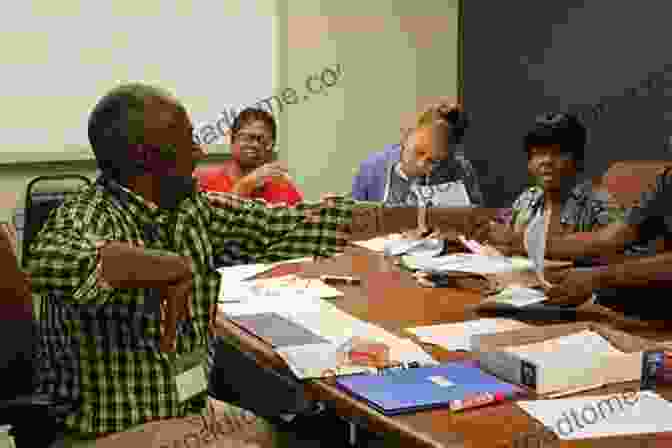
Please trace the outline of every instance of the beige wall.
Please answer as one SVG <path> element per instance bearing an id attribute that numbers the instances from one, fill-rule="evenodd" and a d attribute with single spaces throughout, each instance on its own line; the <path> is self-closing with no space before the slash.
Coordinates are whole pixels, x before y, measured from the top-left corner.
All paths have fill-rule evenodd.
<path id="1" fill-rule="evenodd" d="M 305 92 L 304 79 L 311 74 L 320 72 L 323 68 L 340 64 L 343 72 L 338 84 L 327 90 L 327 95 L 311 96 L 302 103 L 288 106 L 280 117 L 280 150 L 308 199 L 316 199 L 321 192 L 349 192 L 352 178 L 360 162 L 369 153 L 383 149 L 385 145 L 398 142 L 400 125 L 410 120 L 419 107 L 435 96 L 457 97 L 457 52 L 458 0 L 439 1 L 371 0 L 364 2 L 349 0 L 338 2 L 327 0 L 280 0 L 280 15 L 286 15 L 285 27 L 279 27 L 279 41 L 284 44 L 284 53 L 280 60 L 280 83 Z"/>
<path id="2" fill-rule="evenodd" d="M 307 77 L 339 64 L 342 70 L 341 77 L 333 87 L 326 89 L 326 95 L 313 95 L 298 104 L 286 106 L 279 114 L 279 150 L 308 199 L 316 199 L 321 191 L 349 192 L 352 177 L 360 161 L 368 154 L 398 140 L 399 128 L 403 121 L 408 122 L 418 108 L 430 98 L 437 96 L 457 96 L 457 0 L 437 1 L 370 0 L 366 2 L 347 0 L 340 2 L 321 0 L 278 0 L 278 22 L 275 46 L 280 58 L 275 83 L 280 92 L 284 87 L 292 87 L 302 96 L 306 93 L 305 82 Z M 29 168 L 18 166 L 0 166 L 0 220 L 9 220 L 16 203 L 23 203 L 23 193 L 29 180 L 36 176 L 61 172 L 76 173 L 93 176 L 95 168 L 72 168 L 67 165 Z"/>

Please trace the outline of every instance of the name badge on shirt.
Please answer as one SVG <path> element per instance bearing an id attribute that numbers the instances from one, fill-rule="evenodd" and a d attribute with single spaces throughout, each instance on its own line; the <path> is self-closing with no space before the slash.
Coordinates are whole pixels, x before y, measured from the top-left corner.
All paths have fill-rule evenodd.
<path id="1" fill-rule="evenodd" d="M 181 355 L 175 359 L 176 374 L 175 378 L 178 397 L 179 402 L 183 402 L 206 390 L 207 388 L 207 377 L 205 367 L 207 360 L 207 350 L 203 349 L 199 349 L 191 353 Z"/>
<path id="2" fill-rule="evenodd" d="M 201 364 L 188 370 L 176 376 L 176 382 L 179 402 L 183 402 L 206 390 L 207 388 L 207 380 L 204 365 Z"/>

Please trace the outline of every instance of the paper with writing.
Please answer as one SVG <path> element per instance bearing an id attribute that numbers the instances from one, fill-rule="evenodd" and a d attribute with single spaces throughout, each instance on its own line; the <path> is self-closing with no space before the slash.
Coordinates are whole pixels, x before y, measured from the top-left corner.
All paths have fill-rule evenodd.
<path id="1" fill-rule="evenodd" d="M 619 394 L 547 400 L 518 401 L 517 405 L 529 415 L 554 431 L 561 440 L 571 440 L 665 432 L 672 431 L 672 403 L 651 391 L 632 392 Z"/>

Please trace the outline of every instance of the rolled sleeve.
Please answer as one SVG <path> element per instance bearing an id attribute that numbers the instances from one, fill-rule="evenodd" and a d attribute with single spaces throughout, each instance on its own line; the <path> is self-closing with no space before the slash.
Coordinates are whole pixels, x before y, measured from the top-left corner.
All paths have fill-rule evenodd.
<path id="1" fill-rule="evenodd" d="M 238 241 L 247 253 L 260 262 L 273 261 L 311 255 L 330 255 L 343 249 L 347 243 L 346 233 L 351 224 L 354 201 L 350 199 L 338 199 L 331 208 L 319 203 L 299 203 L 294 207 L 270 207 L 263 201 L 247 200 L 230 196 L 228 204 L 221 196 L 217 206 L 211 206 L 212 214 L 211 228 L 213 245 L 217 246 L 228 241 Z"/>

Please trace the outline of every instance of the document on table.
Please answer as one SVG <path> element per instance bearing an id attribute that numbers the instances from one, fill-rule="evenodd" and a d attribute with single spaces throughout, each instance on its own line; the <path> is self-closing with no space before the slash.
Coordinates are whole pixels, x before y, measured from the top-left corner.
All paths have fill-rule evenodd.
<path id="1" fill-rule="evenodd" d="M 396 256 L 404 254 L 419 256 L 434 257 L 439 255 L 443 250 L 445 243 L 439 239 L 400 239 L 398 240 L 386 240 L 384 247 L 384 252 L 386 256 Z"/>
<path id="2" fill-rule="evenodd" d="M 219 306 L 220 311 L 229 316 L 237 316 L 273 312 L 279 313 L 284 316 L 287 313 L 302 313 L 319 312 L 319 302 L 321 299 L 307 296 L 286 294 L 277 296 L 264 296 L 244 297 L 237 301 L 220 301 Z"/>
<path id="3" fill-rule="evenodd" d="M 343 344 L 353 337 L 358 337 L 385 344 L 390 348 L 390 356 L 393 360 L 403 362 L 418 362 L 424 365 L 438 364 L 433 358 L 412 341 L 406 338 L 401 338 L 380 327 L 359 319 L 339 309 L 329 302 L 322 300 L 315 300 L 315 307 L 309 311 L 295 310 L 282 312 L 281 314 L 334 344 L 339 345 Z"/>
<path id="4" fill-rule="evenodd" d="M 342 344 L 330 343 L 312 344 L 280 347 L 275 350 L 286 362 L 294 374 L 300 379 L 315 378 L 321 378 L 332 375 L 347 375 L 361 373 L 375 373 L 375 370 L 364 366 L 350 365 L 342 365 L 342 355 L 338 352 Z M 417 362 L 423 366 L 439 365 L 436 361 L 413 342 L 407 339 L 401 339 L 390 346 L 390 357 L 391 361 L 410 362 Z"/>
<path id="5" fill-rule="evenodd" d="M 296 346 L 282 347 L 275 350 L 285 361 L 292 372 L 300 379 L 311 379 L 322 378 L 336 374 L 340 375 L 364 373 L 372 373 L 371 369 L 363 366 L 344 366 L 338 367 L 340 364 L 339 345 L 330 343 L 323 343 L 321 344 L 312 344 Z"/>
<path id="6" fill-rule="evenodd" d="M 411 269 L 419 270 L 429 272 L 445 272 L 452 271 L 473 273 L 480 274 L 495 274 L 500 273 L 530 270 L 533 266 L 531 261 L 520 257 L 509 257 L 487 256 L 472 254 L 454 254 L 437 257 L 418 256 L 408 255 L 402 257 L 403 263 Z"/>
<path id="7" fill-rule="evenodd" d="M 230 319 L 241 327 L 265 341 L 274 347 L 296 346 L 314 344 L 327 343 L 329 342 L 301 326 L 291 321 L 276 313 L 265 313 L 236 316 Z"/>
<path id="8" fill-rule="evenodd" d="M 391 241 L 398 240 L 402 238 L 401 234 L 391 234 L 386 236 L 376 237 L 368 240 L 358 241 L 353 242 L 352 244 L 368 249 L 375 252 L 384 252 L 386 242 Z"/>
<path id="9" fill-rule="evenodd" d="M 309 296 L 313 297 L 330 298 L 342 297 L 344 295 L 341 291 L 326 284 L 320 279 L 303 278 L 292 274 L 284 276 L 265 279 L 235 282 L 233 281 L 224 283 L 224 278 L 220 289 L 219 303 L 237 303 L 249 300 L 251 298 L 266 297 Z"/>
<path id="10" fill-rule="evenodd" d="M 280 261 L 278 262 L 262 264 L 248 264 L 216 268 L 218 272 L 219 272 L 223 279 L 225 278 L 227 282 L 236 282 L 249 279 L 257 275 L 270 270 L 277 266 L 284 264 L 289 264 L 314 261 L 312 257 L 305 257 L 301 258 Z M 340 253 L 334 256 L 342 255 Z"/>
<path id="11" fill-rule="evenodd" d="M 311 278 L 305 278 L 291 274 L 284 276 L 250 281 L 254 286 L 262 290 L 273 291 L 279 290 L 284 291 L 291 291 L 292 293 L 301 294 L 324 298 L 329 298 L 342 297 L 344 294 L 339 290 L 328 285 L 319 279 Z"/>
<path id="12" fill-rule="evenodd" d="M 267 271 L 273 268 L 273 264 L 247 264 L 245 265 L 241 265 L 217 268 L 217 270 L 220 274 L 223 282 L 229 283 L 238 282 L 251 278 L 259 274 Z"/>
<path id="13" fill-rule="evenodd" d="M 422 342 L 436 345 L 451 351 L 463 350 L 468 351 L 472 351 L 471 340 L 472 336 L 490 334 L 506 331 L 520 329 L 530 327 L 526 324 L 512 319 L 491 318 L 487 318 L 461 322 L 409 328 L 407 331 L 417 336 Z"/>
<path id="14" fill-rule="evenodd" d="M 545 301 L 547 298 L 543 290 L 536 289 L 511 285 L 498 293 L 485 299 L 484 302 L 493 302 L 510 304 L 516 307 L 521 307 Z"/>
<path id="15" fill-rule="evenodd" d="M 561 440 L 569 440 L 666 432 L 672 431 L 672 404 L 652 391 L 633 391 L 619 394 L 562 399 L 526 401 L 517 401 L 518 406 L 533 418 L 552 429 Z"/>

